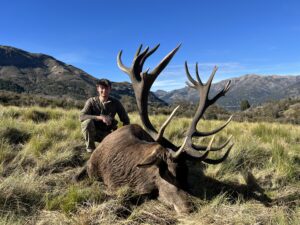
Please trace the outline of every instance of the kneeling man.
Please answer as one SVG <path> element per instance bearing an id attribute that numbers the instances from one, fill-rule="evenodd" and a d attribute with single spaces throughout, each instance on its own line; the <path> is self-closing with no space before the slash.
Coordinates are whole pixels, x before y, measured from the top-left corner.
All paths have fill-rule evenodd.
<path id="1" fill-rule="evenodd" d="M 86 142 L 86 148 L 87 152 L 92 152 L 95 148 L 95 142 L 101 142 L 108 134 L 117 129 L 117 120 L 114 118 L 117 113 L 124 126 L 130 123 L 129 118 L 124 108 L 120 102 L 116 99 L 110 96 L 111 88 L 111 82 L 106 79 L 101 79 L 97 82 L 96 86 L 99 96 L 93 97 L 87 100 L 84 107 L 80 113 L 80 117 L 82 132 Z"/>

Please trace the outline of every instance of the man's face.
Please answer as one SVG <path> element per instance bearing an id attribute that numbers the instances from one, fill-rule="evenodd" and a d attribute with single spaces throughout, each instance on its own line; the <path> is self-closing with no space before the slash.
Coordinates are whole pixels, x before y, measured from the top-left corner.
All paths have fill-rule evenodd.
<path id="1" fill-rule="evenodd" d="M 98 92 L 100 97 L 105 98 L 105 99 L 108 98 L 111 90 L 111 88 L 103 85 L 99 85 L 97 86 L 97 90 Z"/>

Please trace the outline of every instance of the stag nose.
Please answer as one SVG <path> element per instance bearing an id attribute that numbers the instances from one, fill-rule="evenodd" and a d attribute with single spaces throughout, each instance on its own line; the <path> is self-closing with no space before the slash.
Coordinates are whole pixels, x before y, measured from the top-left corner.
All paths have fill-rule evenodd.
<path id="1" fill-rule="evenodd" d="M 180 215 L 184 216 L 188 215 L 192 211 L 190 206 L 184 205 L 175 205 L 174 208 L 176 212 Z"/>

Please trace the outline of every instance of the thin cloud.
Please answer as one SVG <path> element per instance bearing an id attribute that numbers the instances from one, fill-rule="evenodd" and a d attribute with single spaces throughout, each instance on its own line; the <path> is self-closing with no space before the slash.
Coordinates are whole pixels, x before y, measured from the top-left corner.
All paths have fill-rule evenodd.
<path id="1" fill-rule="evenodd" d="M 216 65 L 218 67 L 218 71 L 215 80 L 226 79 L 226 78 L 246 70 L 245 66 L 237 62 L 210 62 L 206 63 L 198 63 L 198 70 L 200 75 L 203 80 L 208 79 L 208 78 L 213 70 L 213 69 Z M 173 78 L 178 77 L 178 78 L 183 77 L 181 76 L 186 77 L 185 72 L 184 65 L 173 65 L 169 67 L 168 67 L 164 73 L 161 75 L 165 77 L 168 76 L 172 76 Z M 195 76 L 195 69 L 196 63 L 192 64 L 188 64 L 189 70 L 192 76 Z"/>
<path id="2" fill-rule="evenodd" d="M 153 91 L 160 90 L 160 89 L 163 90 L 170 91 L 172 90 L 181 88 L 185 86 L 185 82 L 184 80 L 174 79 L 169 79 L 167 80 L 158 80 L 154 82 L 152 89 Z"/>
<path id="3" fill-rule="evenodd" d="M 247 74 L 270 75 L 300 75 L 300 63 L 296 62 L 275 64 L 263 64 L 259 65 L 243 64 L 236 62 L 211 62 L 207 63 L 199 63 L 198 65 L 200 77 L 202 78 L 203 82 L 206 82 L 212 71 L 215 65 L 217 65 L 219 69 L 218 70 L 215 77 L 214 82 L 218 82 L 222 80 L 230 78 L 237 77 Z M 186 86 L 185 82 L 187 81 L 184 65 L 170 65 L 158 78 L 158 79 L 153 85 L 153 89 L 156 90 L 160 89 L 168 91 L 182 88 Z M 192 76 L 195 77 L 195 64 L 190 63 L 189 65 L 189 70 Z"/>

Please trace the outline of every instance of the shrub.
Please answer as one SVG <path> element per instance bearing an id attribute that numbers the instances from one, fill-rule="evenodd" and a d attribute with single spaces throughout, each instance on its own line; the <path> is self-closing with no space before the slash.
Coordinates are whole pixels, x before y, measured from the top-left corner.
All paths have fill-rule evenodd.
<path id="1" fill-rule="evenodd" d="M 37 110 L 30 110 L 25 112 L 25 116 L 24 116 L 25 118 L 33 121 L 37 123 L 41 122 L 45 122 L 45 121 L 49 120 L 50 117 L 48 113 L 46 112 L 41 111 Z"/>
<path id="2" fill-rule="evenodd" d="M 8 128 L 4 128 L 4 130 L 0 130 L 0 137 L 1 137 L 7 140 L 9 144 L 19 144 L 19 143 L 23 144 L 28 141 L 31 135 L 26 131 L 21 130 L 17 128 L 11 127 L 6 127 Z"/>
<path id="3" fill-rule="evenodd" d="M 246 109 L 250 108 L 250 102 L 249 104 L 248 100 L 242 100 L 240 104 L 240 107 L 241 111 L 245 111 Z"/>

